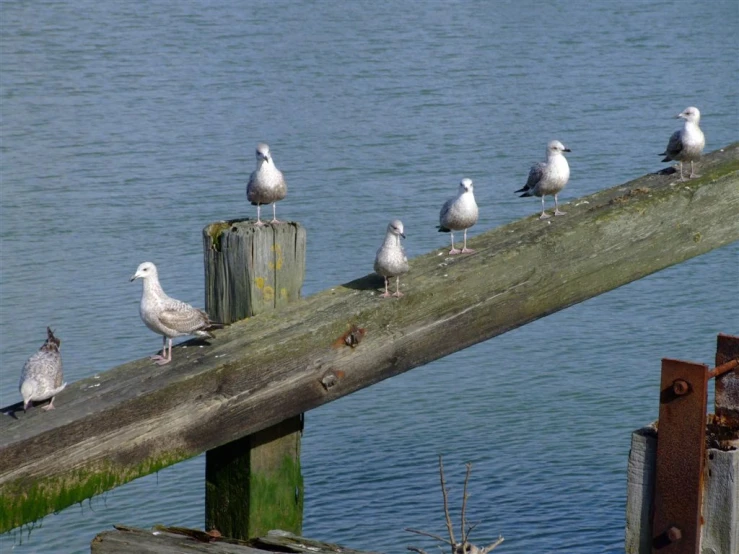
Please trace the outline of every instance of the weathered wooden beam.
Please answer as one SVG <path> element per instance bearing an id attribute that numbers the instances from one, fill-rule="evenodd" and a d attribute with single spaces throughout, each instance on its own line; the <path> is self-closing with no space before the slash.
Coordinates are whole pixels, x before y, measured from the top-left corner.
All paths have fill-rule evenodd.
<path id="1" fill-rule="evenodd" d="M 0 531 L 4 531 L 139 477 L 259 430 L 397 374 L 419 366 L 675 264 L 739 240 L 739 144 L 705 156 L 700 165 L 701 178 L 681 183 L 673 176 L 649 175 L 570 203 L 567 216 L 544 222 L 532 216 L 481 234 L 470 242 L 476 254 L 446 258 L 443 248 L 412 260 L 404 298 L 388 300 L 378 298 L 379 279 L 372 275 L 327 290 L 270 313 L 239 322 L 218 333 L 209 347 L 180 347 L 172 364 L 158 368 L 141 359 L 70 385 L 57 398 L 55 412 L 33 411 L 0 418 Z M 336 344 L 352 323 L 367 330 L 356 349 Z"/>
<path id="2" fill-rule="evenodd" d="M 265 535 L 272 529 L 282 529 L 299 535 L 302 529 L 303 483 L 300 467 L 300 449 L 303 419 L 300 414 L 267 428 L 207 451 L 205 473 L 205 520 L 207 529 L 216 529 L 226 536 L 243 539 Z M 296 222 L 256 227 L 251 220 L 211 223 L 203 229 L 206 291 L 206 310 L 215 320 L 228 323 L 268 312 L 299 299 L 305 271 L 306 230 Z"/>

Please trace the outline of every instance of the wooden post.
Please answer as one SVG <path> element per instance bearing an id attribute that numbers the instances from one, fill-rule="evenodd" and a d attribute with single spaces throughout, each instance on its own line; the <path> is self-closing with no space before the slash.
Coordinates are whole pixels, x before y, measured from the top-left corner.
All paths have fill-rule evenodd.
<path id="1" fill-rule="evenodd" d="M 657 441 L 657 432 L 655 426 L 651 425 L 632 432 L 631 445 L 628 459 L 627 480 L 627 495 L 625 541 L 625 554 L 651 554 L 651 511 L 654 493 Z"/>
<path id="2" fill-rule="evenodd" d="M 302 414 L 256 433 L 241 438 L 206 452 L 206 529 L 217 529 L 225 536 L 244 539 L 266 535 L 268 531 L 279 528 L 300 535 L 302 526 L 303 484 L 300 468 L 300 440 L 303 424 Z M 228 323 L 275 309 L 299 298 L 305 270 L 306 232 L 298 223 L 285 223 L 258 228 L 249 220 L 213 223 L 204 229 L 205 295 L 206 310 L 213 320 Z"/>

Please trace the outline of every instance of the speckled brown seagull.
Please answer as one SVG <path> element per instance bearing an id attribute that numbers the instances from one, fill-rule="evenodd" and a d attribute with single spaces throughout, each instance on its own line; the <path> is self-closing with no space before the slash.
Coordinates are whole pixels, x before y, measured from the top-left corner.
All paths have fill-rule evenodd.
<path id="1" fill-rule="evenodd" d="M 143 288 L 140 306 L 140 315 L 142 320 L 148 328 L 154 332 L 163 336 L 163 346 L 161 355 L 155 355 L 151 357 L 159 365 L 164 365 L 172 361 L 172 338 L 180 336 L 214 337 L 211 331 L 223 327 L 223 324 L 211 322 L 206 312 L 181 301 L 169 297 L 163 290 L 160 284 L 156 266 L 150 262 L 141 263 L 130 280 L 143 279 Z"/>
<path id="2" fill-rule="evenodd" d="M 31 403 L 45 400 L 51 398 L 51 402 L 42 409 L 47 410 L 54 410 L 53 401 L 55 396 L 67 386 L 63 381 L 62 363 L 60 351 L 61 341 L 55 337 L 51 329 L 47 327 L 47 339 L 38 352 L 29 358 L 23 368 L 19 385 L 19 389 L 23 398 L 24 410 L 27 410 Z"/>

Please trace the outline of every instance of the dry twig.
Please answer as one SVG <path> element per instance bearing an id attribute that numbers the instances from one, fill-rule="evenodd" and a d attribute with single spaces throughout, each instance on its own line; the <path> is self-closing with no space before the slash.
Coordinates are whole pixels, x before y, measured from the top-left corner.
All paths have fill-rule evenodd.
<path id="1" fill-rule="evenodd" d="M 474 545 L 469 542 L 469 538 L 472 531 L 479 523 L 468 525 L 466 521 L 466 506 L 468 497 L 467 493 L 472 464 L 467 462 L 466 467 L 466 474 L 464 484 L 461 513 L 461 519 L 460 524 L 462 539 L 460 543 L 456 542 L 454 535 L 452 522 L 449 510 L 448 497 L 444 472 L 442 456 L 440 454 L 439 459 L 440 482 L 442 491 L 445 520 L 449 536 L 449 540 L 437 535 L 424 531 L 408 528 L 404 530 L 420 535 L 429 537 L 439 542 L 450 545 L 451 549 L 451 554 L 487 554 L 501 544 L 505 539 L 500 535 L 495 542 L 485 547 L 481 548 Z M 407 550 L 421 554 L 427 554 L 424 550 L 413 546 L 408 546 Z"/>
<path id="2" fill-rule="evenodd" d="M 445 480 L 443 468 L 443 464 L 442 455 L 439 455 L 439 465 L 441 486 L 443 497 L 443 501 L 446 523 L 449 535 L 450 545 L 455 545 L 456 542 L 453 531 L 453 527 L 448 507 L 448 497 Z"/>

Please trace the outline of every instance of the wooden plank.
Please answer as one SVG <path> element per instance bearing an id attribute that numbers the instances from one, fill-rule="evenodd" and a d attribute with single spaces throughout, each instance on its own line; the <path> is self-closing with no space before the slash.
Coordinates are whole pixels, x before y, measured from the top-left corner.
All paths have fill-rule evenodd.
<path id="1" fill-rule="evenodd" d="M 158 530 L 151 531 L 121 526 L 117 526 L 115 530 L 106 531 L 97 535 L 91 542 L 91 554 L 220 554 L 267 554 L 266 550 L 254 548 L 244 545 L 234 544 L 227 542 L 201 542 L 187 536 L 168 533 Z"/>
<path id="2" fill-rule="evenodd" d="M 208 537 L 204 531 L 156 526 L 153 530 L 147 530 L 124 526 L 116 525 L 115 529 L 98 534 L 91 542 L 91 554 L 227 554 L 266 554 L 274 551 L 293 553 L 309 552 L 313 554 L 373 554 L 369 552 L 362 552 L 334 544 L 308 539 L 283 531 L 277 531 L 258 539 L 246 542 L 221 537 L 217 538 Z"/>
<path id="3" fill-rule="evenodd" d="M 303 419 L 301 413 L 275 425 L 207 451 L 205 513 L 206 529 L 217 529 L 224 535 L 241 539 L 256 537 L 278 528 L 298 534 L 302 531 L 303 483 L 300 467 L 300 446 Z M 209 314 L 217 314 L 226 323 L 268 312 L 299 299 L 305 271 L 306 230 L 296 222 L 256 227 L 251 219 L 210 224 L 203 230 L 206 283 L 206 308 Z"/>
<path id="4" fill-rule="evenodd" d="M 179 347 L 174 362 L 159 369 L 146 360 L 135 361 L 70 385 L 58 396 L 54 413 L 35 411 L 0 418 L 0 533 L 139 477 L 249 434 L 388 378 L 698 255 L 739 240 L 739 144 L 705 156 L 699 167 L 703 177 L 682 183 L 670 176 L 650 175 L 572 202 L 566 216 L 542 223 L 534 215 L 484 233 L 470 241 L 476 254 L 446 258 L 443 248 L 412 260 L 405 298 L 384 301 L 376 294 L 382 283 L 376 276 L 367 276 L 290 304 L 279 311 L 240 321 L 217 333 L 217 338 L 206 347 Z M 334 346 L 353 323 L 367 330 L 357 348 Z"/>

